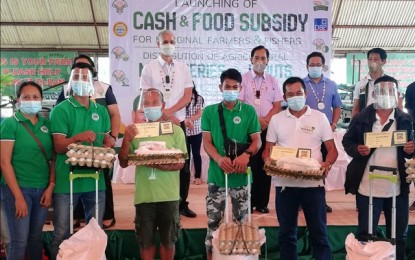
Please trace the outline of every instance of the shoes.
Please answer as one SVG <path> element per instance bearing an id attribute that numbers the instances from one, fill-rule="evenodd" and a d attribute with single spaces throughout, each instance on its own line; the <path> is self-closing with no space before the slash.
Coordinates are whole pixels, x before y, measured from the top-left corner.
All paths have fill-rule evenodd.
<path id="1" fill-rule="evenodd" d="M 198 185 L 202 184 L 202 182 L 200 178 L 196 178 L 194 182 L 197 186 Z"/>
<path id="2" fill-rule="evenodd" d="M 415 201 L 409 208 L 410 211 L 415 211 Z"/>
<path id="3" fill-rule="evenodd" d="M 179 211 L 180 215 L 184 215 L 183 216 L 191 218 L 195 218 L 197 216 L 195 212 L 194 212 L 188 208 L 184 208 L 186 209 L 183 209 Z"/>
<path id="4" fill-rule="evenodd" d="M 101 225 L 103 226 L 103 229 L 107 229 L 115 225 L 116 223 L 116 222 L 115 218 L 113 218 L 110 223 L 111 224 L 105 225 L 106 224 Z"/>
<path id="5" fill-rule="evenodd" d="M 261 213 L 265 213 L 263 214 L 269 213 L 269 209 L 266 207 L 257 207 L 256 210 Z"/>
<path id="6" fill-rule="evenodd" d="M 333 211 L 331 207 L 330 206 L 326 204 L 326 211 L 327 213 L 331 213 Z"/>

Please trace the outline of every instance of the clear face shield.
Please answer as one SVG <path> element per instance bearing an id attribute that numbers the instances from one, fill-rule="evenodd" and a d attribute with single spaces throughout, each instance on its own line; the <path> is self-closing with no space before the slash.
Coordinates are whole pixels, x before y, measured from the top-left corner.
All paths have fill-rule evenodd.
<path id="1" fill-rule="evenodd" d="M 70 78 L 67 86 L 65 92 L 64 90 L 65 96 L 66 98 L 72 95 L 83 96 L 93 96 L 94 94 L 93 76 L 91 72 L 88 68 L 83 68 L 75 67 L 71 72 Z"/>
<path id="2" fill-rule="evenodd" d="M 139 111 L 143 111 L 144 113 L 145 118 L 149 121 L 156 121 L 162 117 L 163 97 L 163 95 L 161 91 L 155 89 L 152 89 L 148 90 L 141 90 L 140 97 L 138 105 L 138 109 Z"/>
<path id="3" fill-rule="evenodd" d="M 374 97 L 376 101 L 374 104 L 374 108 L 377 109 L 387 109 L 396 108 L 397 106 L 397 85 L 393 82 L 380 82 L 374 85 Z"/>

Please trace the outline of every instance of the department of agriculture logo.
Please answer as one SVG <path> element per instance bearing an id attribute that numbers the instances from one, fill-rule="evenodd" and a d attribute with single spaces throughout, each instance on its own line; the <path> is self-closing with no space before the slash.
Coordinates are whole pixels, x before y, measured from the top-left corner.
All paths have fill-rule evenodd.
<path id="1" fill-rule="evenodd" d="M 314 11 L 328 11 L 328 7 L 329 3 L 327 0 L 313 0 L 314 7 Z"/>
<path id="2" fill-rule="evenodd" d="M 116 10 L 116 11 L 118 14 L 122 14 L 124 9 L 124 8 L 128 7 L 127 3 L 123 0 L 115 0 L 112 5 Z"/>
<path id="3" fill-rule="evenodd" d="M 126 24 L 122 22 L 118 22 L 114 24 L 113 29 L 114 34 L 119 37 L 122 37 L 127 34 L 128 28 Z"/>
<path id="4" fill-rule="evenodd" d="M 318 38 L 313 41 L 313 45 L 315 46 L 315 50 L 323 53 L 327 53 L 329 51 L 329 47 L 325 44 L 324 40 L 320 38 Z"/>
<path id="5" fill-rule="evenodd" d="M 40 130 L 45 133 L 48 133 L 49 131 L 47 127 L 45 126 L 41 126 Z"/>
<path id="6" fill-rule="evenodd" d="M 97 113 L 93 113 L 92 116 L 91 116 L 94 121 L 98 121 L 99 119 L 99 115 Z"/>
<path id="7" fill-rule="evenodd" d="M 236 124 L 240 124 L 241 122 L 241 118 L 239 116 L 235 116 L 233 119 L 233 122 Z"/>

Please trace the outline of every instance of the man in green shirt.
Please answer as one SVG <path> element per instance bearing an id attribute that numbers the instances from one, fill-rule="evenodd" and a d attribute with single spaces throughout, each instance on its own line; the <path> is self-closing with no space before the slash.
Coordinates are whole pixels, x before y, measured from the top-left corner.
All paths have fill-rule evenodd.
<path id="1" fill-rule="evenodd" d="M 238 221 L 243 221 L 248 211 L 248 203 L 247 180 L 246 171 L 250 157 L 256 153 L 261 146 L 260 134 L 261 130 L 258 118 L 255 109 L 250 105 L 243 103 L 238 100 L 238 96 L 241 88 L 242 75 L 235 69 L 228 69 L 221 74 L 221 83 L 219 87 L 223 95 L 224 100 L 221 103 L 208 106 L 203 110 L 201 126 L 203 133 L 203 141 L 206 152 L 210 156 L 210 161 L 208 173 L 208 194 L 206 200 L 208 223 L 207 237 L 205 241 L 208 259 L 212 258 L 212 234 L 219 226 L 222 221 L 225 201 L 225 174 L 228 174 L 228 181 L 229 193 L 232 198 L 232 203 L 234 218 Z M 226 126 L 226 138 L 232 142 L 225 141 L 222 126 Z M 236 154 L 233 154 L 236 148 Z"/>
<path id="2" fill-rule="evenodd" d="M 180 177 L 180 169 L 184 167 L 184 163 L 162 164 L 153 164 L 136 167 L 134 203 L 136 212 L 135 223 L 136 234 L 140 245 L 140 254 L 142 259 L 154 259 L 155 255 L 155 230 L 159 230 L 161 244 L 160 245 L 160 259 L 173 259 L 175 252 L 175 243 L 178 238 L 180 227 L 179 205 L 180 197 L 179 191 Z M 138 133 L 137 127 L 133 124 L 129 125 L 126 129 L 121 149 L 118 156 L 119 158 L 120 166 L 124 168 L 128 166 L 128 154 L 133 153 L 137 149 L 144 145 L 150 146 L 152 145 L 163 146 L 166 148 L 175 148 L 180 150 L 187 156 L 187 151 L 184 132 L 180 127 L 170 122 L 164 122 L 173 129 L 173 133 L 161 134 L 155 137 L 135 138 Z M 151 88 L 146 90 L 142 94 L 142 105 L 145 116 L 148 122 L 160 122 L 164 107 L 163 94 L 157 89 Z"/>
<path id="3" fill-rule="evenodd" d="M 53 109 L 50 118 L 55 150 L 57 152 L 56 167 L 56 185 L 53 198 L 54 210 L 54 229 L 53 240 L 51 246 L 51 258 L 55 259 L 59 249 L 61 242 L 69 237 L 70 221 L 69 211 L 70 197 L 70 191 L 69 178 L 70 166 L 64 162 L 69 158 L 66 154 L 68 145 L 74 143 L 81 143 L 85 145 L 91 145 L 99 147 L 112 147 L 114 142 L 113 138 L 109 136 L 110 126 L 110 119 L 106 108 L 93 102 L 89 97 L 93 93 L 94 89 L 92 81 L 92 75 L 93 69 L 89 64 L 83 63 L 75 63 L 72 67 L 72 71 L 68 85 L 73 91 L 73 96 L 62 102 Z M 74 180 L 73 191 L 73 201 L 75 206 L 80 199 L 85 208 L 85 218 L 88 222 L 94 216 L 102 226 L 103 215 L 105 202 L 105 187 L 104 178 L 100 176 L 99 181 L 98 203 L 99 209 L 99 216 L 95 216 L 95 180 L 91 178 L 82 178 Z M 76 166 L 73 173 L 94 173 L 96 169 L 76 169 Z"/>

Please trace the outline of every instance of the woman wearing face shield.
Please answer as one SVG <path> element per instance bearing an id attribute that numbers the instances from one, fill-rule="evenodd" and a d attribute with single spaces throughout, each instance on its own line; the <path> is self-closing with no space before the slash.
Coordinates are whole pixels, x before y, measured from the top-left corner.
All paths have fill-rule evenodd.
<path id="1" fill-rule="evenodd" d="M 411 158 L 414 154 L 414 145 L 413 141 L 408 141 L 402 146 L 397 146 L 374 148 L 370 148 L 364 144 L 364 137 L 365 133 L 374 132 L 392 132 L 398 130 L 406 131 L 408 137 L 410 136 L 412 125 L 412 120 L 410 116 L 397 108 L 397 90 L 398 83 L 393 77 L 387 76 L 383 76 L 374 81 L 374 95 L 375 103 L 368 106 L 353 118 L 347 131 L 343 139 L 343 145 L 348 155 L 352 157 L 352 161 L 349 164 L 346 172 L 345 193 L 356 194 L 357 205 L 358 209 L 358 222 L 357 239 L 361 241 L 367 241 L 368 235 L 368 222 L 369 212 L 368 208 L 369 200 L 369 166 L 372 165 L 398 169 L 398 182 L 396 190 L 396 220 L 396 259 L 404 259 L 406 242 L 409 213 L 409 185 L 405 180 L 406 176 L 405 169 L 405 158 Z M 392 200 L 394 185 L 388 181 L 374 180 L 373 203 L 373 227 L 372 234 L 376 234 L 377 225 L 382 211 L 384 212 L 386 223 L 387 237 L 391 238 L 391 216 Z M 392 174 L 392 172 L 384 172 L 384 174 Z"/>
<path id="2" fill-rule="evenodd" d="M 41 259 L 43 246 L 41 238 L 43 226 L 47 216 L 48 208 L 51 204 L 53 190 L 55 186 L 55 177 L 52 139 L 49 122 L 46 118 L 36 115 L 41 110 L 43 94 L 41 86 L 32 81 L 25 81 L 17 88 L 17 96 L 19 109 L 12 117 L 4 119 L 1 125 L 1 167 L 3 175 L 1 179 L 1 197 L 8 225 L 10 240 L 10 244 L 7 250 L 7 259 L 25 259 L 25 252 L 28 259 Z"/>
<path id="3" fill-rule="evenodd" d="M 57 152 L 56 169 L 56 186 L 53 197 L 54 209 L 54 229 L 53 240 L 51 246 L 51 258 L 55 259 L 61 242 L 69 237 L 70 220 L 69 217 L 69 178 L 70 166 L 64 162 L 69 158 L 66 154 L 68 145 L 74 143 L 86 145 L 92 145 L 96 147 L 110 147 L 114 145 L 114 139 L 109 135 L 110 129 L 110 120 L 107 109 L 104 106 L 97 104 L 90 99 L 94 92 L 92 77 L 93 68 L 89 64 L 83 63 L 75 63 L 72 67 L 72 71 L 68 85 L 72 95 L 53 109 L 50 116 L 51 120 L 51 131 L 53 136 L 55 152 Z M 103 176 L 101 174 L 99 180 L 98 205 L 99 211 L 97 217 L 95 214 L 95 180 L 91 178 L 82 178 L 74 180 L 73 187 L 73 200 L 75 206 L 80 200 L 84 206 L 85 218 L 87 222 L 94 216 L 101 226 L 102 223 L 105 201 L 105 184 Z M 95 172 L 95 169 L 82 169 L 75 167 L 73 174 Z"/>

